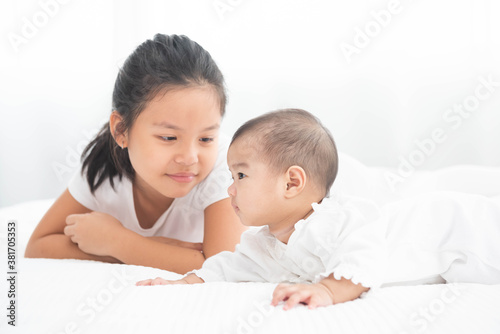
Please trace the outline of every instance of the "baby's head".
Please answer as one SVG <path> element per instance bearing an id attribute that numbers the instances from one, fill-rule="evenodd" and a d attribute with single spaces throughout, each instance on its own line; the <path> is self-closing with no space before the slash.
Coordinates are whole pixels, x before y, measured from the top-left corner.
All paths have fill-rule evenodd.
<path id="1" fill-rule="evenodd" d="M 272 211 L 272 204 L 277 197 L 289 196 L 293 197 L 301 193 L 306 193 L 313 196 L 318 201 L 327 196 L 336 176 L 338 168 L 338 158 L 335 143 L 330 133 L 315 116 L 306 111 L 298 109 L 285 109 L 267 113 L 248 121 L 237 130 L 232 139 L 228 154 L 228 164 L 235 181 L 228 191 L 233 199 L 233 205 L 237 212 L 245 206 L 252 206 L 263 211 Z M 266 210 L 267 204 L 271 206 Z"/>

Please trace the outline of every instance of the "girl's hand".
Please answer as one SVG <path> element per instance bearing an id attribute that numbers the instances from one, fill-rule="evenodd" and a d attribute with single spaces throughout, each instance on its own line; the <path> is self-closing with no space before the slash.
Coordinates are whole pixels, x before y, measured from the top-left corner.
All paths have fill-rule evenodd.
<path id="1" fill-rule="evenodd" d="M 204 283 L 204 281 L 196 275 L 194 274 L 190 274 L 178 280 L 166 280 L 162 278 L 158 277 L 154 279 L 149 279 L 140 281 L 136 283 L 136 286 L 147 286 L 160 285 L 181 284 L 189 284 Z"/>
<path id="2" fill-rule="evenodd" d="M 119 234 L 124 228 L 118 220 L 112 216 L 101 212 L 89 212 L 91 213 L 79 214 L 73 214 L 66 217 L 66 226 L 64 229 L 64 234 L 71 238 L 72 242 L 76 243 L 83 252 L 100 256 L 112 255 L 111 252 L 113 242 L 120 239 Z"/>
<path id="3" fill-rule="evenodd" d="M 160 236 L 151 236 L 153 237 L 148 237 L 149 239 L 171 245 L 190 249 L 193 249 L 201 252 L 203 249 L 203 244 L 201 243 L 195 243 L 187 242 L 176 239 L 169 238 Z"/>
<path id="4" fill-rule="evenodd" d="M 299 303 L 307 304 L 309 309 L 313 309 L 319 306 L 326 306 L 334 304 L 332 293 L 327 286 L 320 283 L 314 284 L 283 284 L 278 285 L 274 290 L 271 305 L 276 306 L 280 301 L 285 301 L 284 310 L 287 310 L 293 307 Z"/>

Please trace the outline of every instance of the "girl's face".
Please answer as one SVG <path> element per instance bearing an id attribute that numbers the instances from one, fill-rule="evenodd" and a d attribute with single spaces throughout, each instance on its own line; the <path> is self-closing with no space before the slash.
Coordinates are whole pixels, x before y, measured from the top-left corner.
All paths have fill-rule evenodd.
<path id="1" fill-rule="evenodd" d="M 125 136 L 125 144 L 128 148 L 130 160 L 135 172 L 135 186 L 153 196 L 157 193 L 169 198 L 175 198 L 184 196 L 188 193 L 211 172 L 216 160 L 218 152 L 218 136 L 221 119 L 219 102 L 215 93 L 211 87 L 200 86 L 173 90 L 159 94 L 147 104 Z"/>

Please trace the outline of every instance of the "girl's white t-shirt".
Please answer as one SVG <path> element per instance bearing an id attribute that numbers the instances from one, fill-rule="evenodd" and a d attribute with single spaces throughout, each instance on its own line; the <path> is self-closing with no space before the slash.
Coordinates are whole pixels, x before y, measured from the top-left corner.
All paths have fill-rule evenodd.
<path id="1" fill-rule="evenodd" d="M 227 189 L 231 182 L 231 175 L 228 168 L 226 159 L 229 142 L 228 136 L 220 135 L 219 140 L 219 147 L 217 159 L 213 169 L 209 175 L 185 196 L 180 198 L 175 198 L 171 205 L 159 218 L 151 228 L 145 229 L 140 226 L 136 215 L 131 180 L 124 176 L 120 179 L 115 175 L 114 180 L 114 190 L 108 178 L 96 190 L 92 195 L 86 177 L 81 174 L 81 167 L 70 181 L 68 188 L 72 196 L 81 204 L 91 210 L 106 213 L 118 219 L 123 226 L 143 236 L 160 236 L 172 238 L 188 242 L 202 242 L 204 231 L 204 210 L 210 205 L 228 197 Z"/>

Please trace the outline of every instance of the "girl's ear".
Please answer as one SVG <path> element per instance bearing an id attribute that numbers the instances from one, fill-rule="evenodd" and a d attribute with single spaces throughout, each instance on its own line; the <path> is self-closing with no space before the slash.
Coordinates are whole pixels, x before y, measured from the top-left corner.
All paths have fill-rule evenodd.
<path id="1" fill-rule="evenodd" d="M 302 167 L 294 165 L 288 168 L 286 172 L 286 182 L 285 197 L 290 198 L 294 197 L 300 194 L 305 187 L 307 179 L 307 175 Z"/>
<path id="2" fill-rule="evenodd" d="M 110 117 L 109 124 L 111 134 L 113 137 L 118 146 L 120 146 L 122 149 L 127 147 L 128 145 L 127 141 L 127 137 L 124 131 L 123 130 L 124 126 L 123 125 L 123 119 L 121 115 L 115 110 L 114 110 L 111 115 Z"/>

